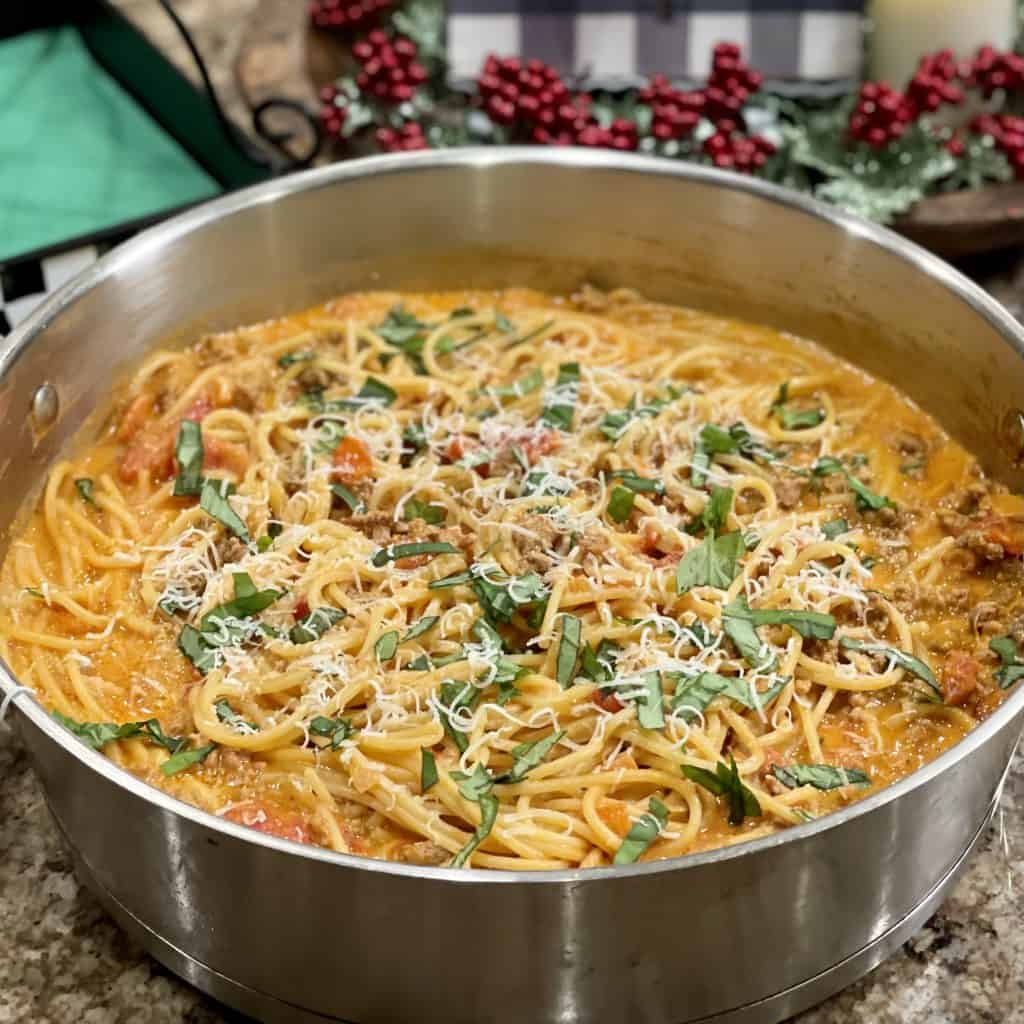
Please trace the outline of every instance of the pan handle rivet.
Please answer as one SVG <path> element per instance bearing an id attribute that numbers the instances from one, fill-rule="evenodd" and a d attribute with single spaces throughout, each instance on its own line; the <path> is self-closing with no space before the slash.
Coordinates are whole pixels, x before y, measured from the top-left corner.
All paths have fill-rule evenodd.
<path id="1" fill-rule="evenodd" d="M 56 422 L 59 411 L 59 401 L 56 389 L 53 385 L 47 382 L 39 386 L 33 394 L 31 409 L 32 418 L 37 429 L 45 429 L 50 427 Z"/>

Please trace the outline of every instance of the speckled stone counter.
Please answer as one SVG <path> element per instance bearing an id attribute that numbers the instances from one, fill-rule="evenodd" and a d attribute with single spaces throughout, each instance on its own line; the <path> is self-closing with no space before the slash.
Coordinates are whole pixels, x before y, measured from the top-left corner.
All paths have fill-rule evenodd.
<path id="1" fill-rule="evenodd" d="M 10 729 L 0 726 L 0 1024 L 217 1024 L 244 1020 L 179 981 L 124 937 L 76 881 L 20 742 Z M 1024 758 L 1017 759 L 993 827 L 952 896 L 911 942 L 859 983 L 799 1018 L 800 1024 L 1024 1024 Z"/>

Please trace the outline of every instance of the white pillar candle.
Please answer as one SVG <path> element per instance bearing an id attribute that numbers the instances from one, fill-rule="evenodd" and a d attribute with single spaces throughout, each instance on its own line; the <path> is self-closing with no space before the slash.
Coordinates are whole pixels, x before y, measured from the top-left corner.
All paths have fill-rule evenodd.
<path id="1" fill-rule="evenodd" d="M 871 44 L 870 77 L 902 90 L 913 75 L 921 56 L 950 48 L 959 59 L 971 58 L 980 45 L 989 44 L 1000 50 L 1012 49 L 1017 33 L 1018 23 L 1017 0 L 873 0 L 869 9 L 874 28 Z"/>

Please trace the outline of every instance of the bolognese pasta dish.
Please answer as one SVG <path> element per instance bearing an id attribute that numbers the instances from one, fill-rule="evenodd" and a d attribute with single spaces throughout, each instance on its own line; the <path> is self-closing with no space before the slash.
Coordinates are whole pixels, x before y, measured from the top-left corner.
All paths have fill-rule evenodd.
<path id="1" fill-rule="evenodd" d="M 594 867 L 672 857 L 757 837 L 822 816 L 909 774 L 965 736 L 1024 675 L 1024 619 L 1020 616 L 1024 503 L 984 477 L 973 459 L 904 396 L 809 342 L 760 327 L 588 287 L 565 299 L 527 291 L 348 295 L 298 315 L 201 338 L 189 347 L 153 352 L 50 476 L 10 539 L 2 576 L 0 654 L 64 727 L 135 775 L 209 812 L 269 834 L 348 853 L 425 865 L 511 869 Z"/>

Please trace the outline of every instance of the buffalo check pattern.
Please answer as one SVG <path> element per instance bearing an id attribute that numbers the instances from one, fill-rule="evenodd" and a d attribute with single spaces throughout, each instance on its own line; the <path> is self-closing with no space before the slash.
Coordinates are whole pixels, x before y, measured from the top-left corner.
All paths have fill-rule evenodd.
<path id="1" fill-rule="evenodd" d="M 738 42 L 751 65 L 772 79 L 834 80 L 856 76 L 860 70 L 865 0 L 447 0 L 447 44 L 452 80 L 461 83 L 476 77 L 488 53 L 543 59 L 565 76 L 579 76 L 583 86 L 630 84 L 658 72 L 674 79 L 700 79 L 708 74 L 713 44 L 722 41 Z"/>

